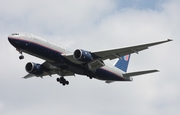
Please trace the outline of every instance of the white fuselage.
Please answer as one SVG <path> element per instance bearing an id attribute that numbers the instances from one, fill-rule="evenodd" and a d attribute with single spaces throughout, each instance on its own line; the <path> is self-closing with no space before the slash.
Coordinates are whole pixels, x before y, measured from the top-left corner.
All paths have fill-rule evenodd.
<path id="1" fill-rule="evenodd" d="M 40 58 L 52 63 L 57 63 L 61 61 L 67 62 L 67 65 L 69 65 L 71 69 L 67 70 L 69 71 L 76 72 L 74 73 L 85 75 L 83 72 L 85 71 L 81 66 L 69 61 L 63 60 L 64 59 L 63 55 L 70 54 L 72 54 L 73 53 L 69 51 L 63 46 L 58 45 L 42 38 L 34 35 L 32 34 L 20 34 L 14 35 L 16 34 L 12 35 L 8 37 L 9 40 L 13 46 L 17 48 L 17 50 L 22 50 L 22 52 L 24 52 Z M 128 81 L 131 79 L 124 78 L 123 75 L 123 71 L 113 66 L 108 66 L 106 65 L 96 70 L 94 74 L 95 74 L 95 78 L 102 80 L 111 81 Z M 36 49 L 34 48 L 37 47 Z"/>

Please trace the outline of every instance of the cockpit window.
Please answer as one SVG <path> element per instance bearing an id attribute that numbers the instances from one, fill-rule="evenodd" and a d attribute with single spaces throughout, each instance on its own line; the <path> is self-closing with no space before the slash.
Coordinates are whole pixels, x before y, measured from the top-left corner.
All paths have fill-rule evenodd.
<path id="1" fill-rule="evenodd" d="M 14 33 L 11 35 L 20 35 L 18 33 Z"/>

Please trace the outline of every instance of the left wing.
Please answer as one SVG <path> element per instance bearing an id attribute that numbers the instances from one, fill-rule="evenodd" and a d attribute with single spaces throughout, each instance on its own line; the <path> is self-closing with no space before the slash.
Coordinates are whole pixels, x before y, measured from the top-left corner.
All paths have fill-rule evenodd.
<path id="1" fill-rule="evenodd" d="M 103 60 L 109 59 L 111 60 L 117 58 L 118 58 L 125 55 L 134 53 L 138 53 L 140 51 L 145 50 L 152 46 L 164 43 L 171 41 L 172 41 L 171 39 L 167 39 L 167 40 L 156 42 L 151 43 L 147 44 L 140 45 L 128 47 L 115 49 L 110 50 L 106 50 L 102 51 L 91 52 L 92 56 L 93 54 L 95 58 L 94 60 L 98 60 L 96 59 Z M 73 58 L 73 54 L 69 54 L 71 55 L 62 55 L 66 58 L 72 62 L 77 63 L 75 64 L 80 64 L 84 63 Z"/>
<path id="2" fill-rule="evenodd" d="M 93 54 L 99 57 L 103 60 L 108 59 L 112 60 L 113 59 L 118 58 L 122 56 L 134 53 L 138 53 L 140 51 L 145 50 L 152 46 L 160 44 L 171 41 L 173 40 L 169 39 L 168 40 L 157 42 L 146 44 L 134 46 L 122 48 L 110 50 L 102 51 L 92 52 Z"/>
<path id="3" fill-rule="evenodd" d="M 71 76 L 76 75 L 74 73 L 64 70 L 63 70 L 58 67 L 58 64 L 54 65 L 55 64 L 50 64 L 52 63 L 45 61 L 47 62 L 44 62 L 41 66 L 43 67 L 44 71 L 42 75 L 38 76 L 36 76 L 30 73 L 23 77 L 23 78 L 28 79 L 26 78 L 37 77 L 43 77 L 49 75 L 50 76 L 54 74 L 57 74 L 61 76 Z"/>

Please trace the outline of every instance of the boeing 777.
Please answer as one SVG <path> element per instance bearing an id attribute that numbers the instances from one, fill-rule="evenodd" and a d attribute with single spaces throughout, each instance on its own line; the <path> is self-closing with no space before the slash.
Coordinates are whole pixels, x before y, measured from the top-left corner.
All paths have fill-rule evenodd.
<path id="1" fill-rule="evenodd" d="M 24 52 L 42 59 L 46 61 L 45 62 L 41 64 L 36 63 L 32 62 L 28 62 L 25 67 L 25 68 L 28 73 L 27 75 L 22 78 L 30 78 L 35 76 L 38 77 L 43 77 L 48 75 L 50 76 L 56 74 L 58 74 L 60 77 L 57 78 L 57 82 L 61 83 L 63 85 L 68 85 L 69 83 L 70 82 L 65 79 L 66 76 L 75 76 L 75 74 L 78 74 L 88 76 L 90 79 L 95 78 L 100 80 L 104 80 L 106 83 L 110 83 L 116 81 L 132 81 L 132 77 L 134 76 L 151 73 L 159 71 L 157 70 L 151 70 L 132 72 L 127 72 L 128 64 L 130 59 L 130 55 L 133 53 L 137 53 L 143 50 L 145 50 L 152 46 L 160 44 L 171 41 L 173 40 L 169 39 L 162 41 L 139 45 L 129 47 L 98 51 L 88 51 L 81 49 L 77 49 L 73 52 L 68 51 L 64 46 L 61 46 L 56 44 L 37 36 L 32 34 L 20 33 L 14 33 L 9 36 L 8 37 L 9 42 L 15 47 L 20 54 L 19 59 L 23 59 L 24 58 L 23 53 Z M 109 59 L 109 60 L 116 59 L 117 57 L 117 61 L 113 66 L 109 66 L 104 63 L 104 60 Z"/>

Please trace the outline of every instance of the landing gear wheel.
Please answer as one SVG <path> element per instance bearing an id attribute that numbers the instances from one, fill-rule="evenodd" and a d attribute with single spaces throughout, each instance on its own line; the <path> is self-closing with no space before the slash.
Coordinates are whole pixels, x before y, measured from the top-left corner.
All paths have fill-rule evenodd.
<path id="1" fill-rule="evenodd" d="M 22 55 L 20 56 L 19 57 L 20 60 L 24 59 L 24 56 Z"/>
<path id="2" fill-rule="evenodd" d="M 66 85 L 69 85 L 69 81 L 66 81 Z"/>
<path id="3" fill-rule="evenodd" d="M 69 84 L 69 80 L 68 82 L 64 77 L 61 77 L 56 79 L 57 81 L 58 82 L 64 86 Z"/>
<path id="4" fill-rule="evenodd" d="M 21 49 L 16 49 L 21 55 L 19 57 L 20 60 L 24 59 L 24 57 L 22 53 L 23 53 L 23 50 Z"/>
<path id="5" fill-rule="evenodd" d="M 60 78 L 55 79 L 58 81 L 56 82 L 60 82 Z"/>

